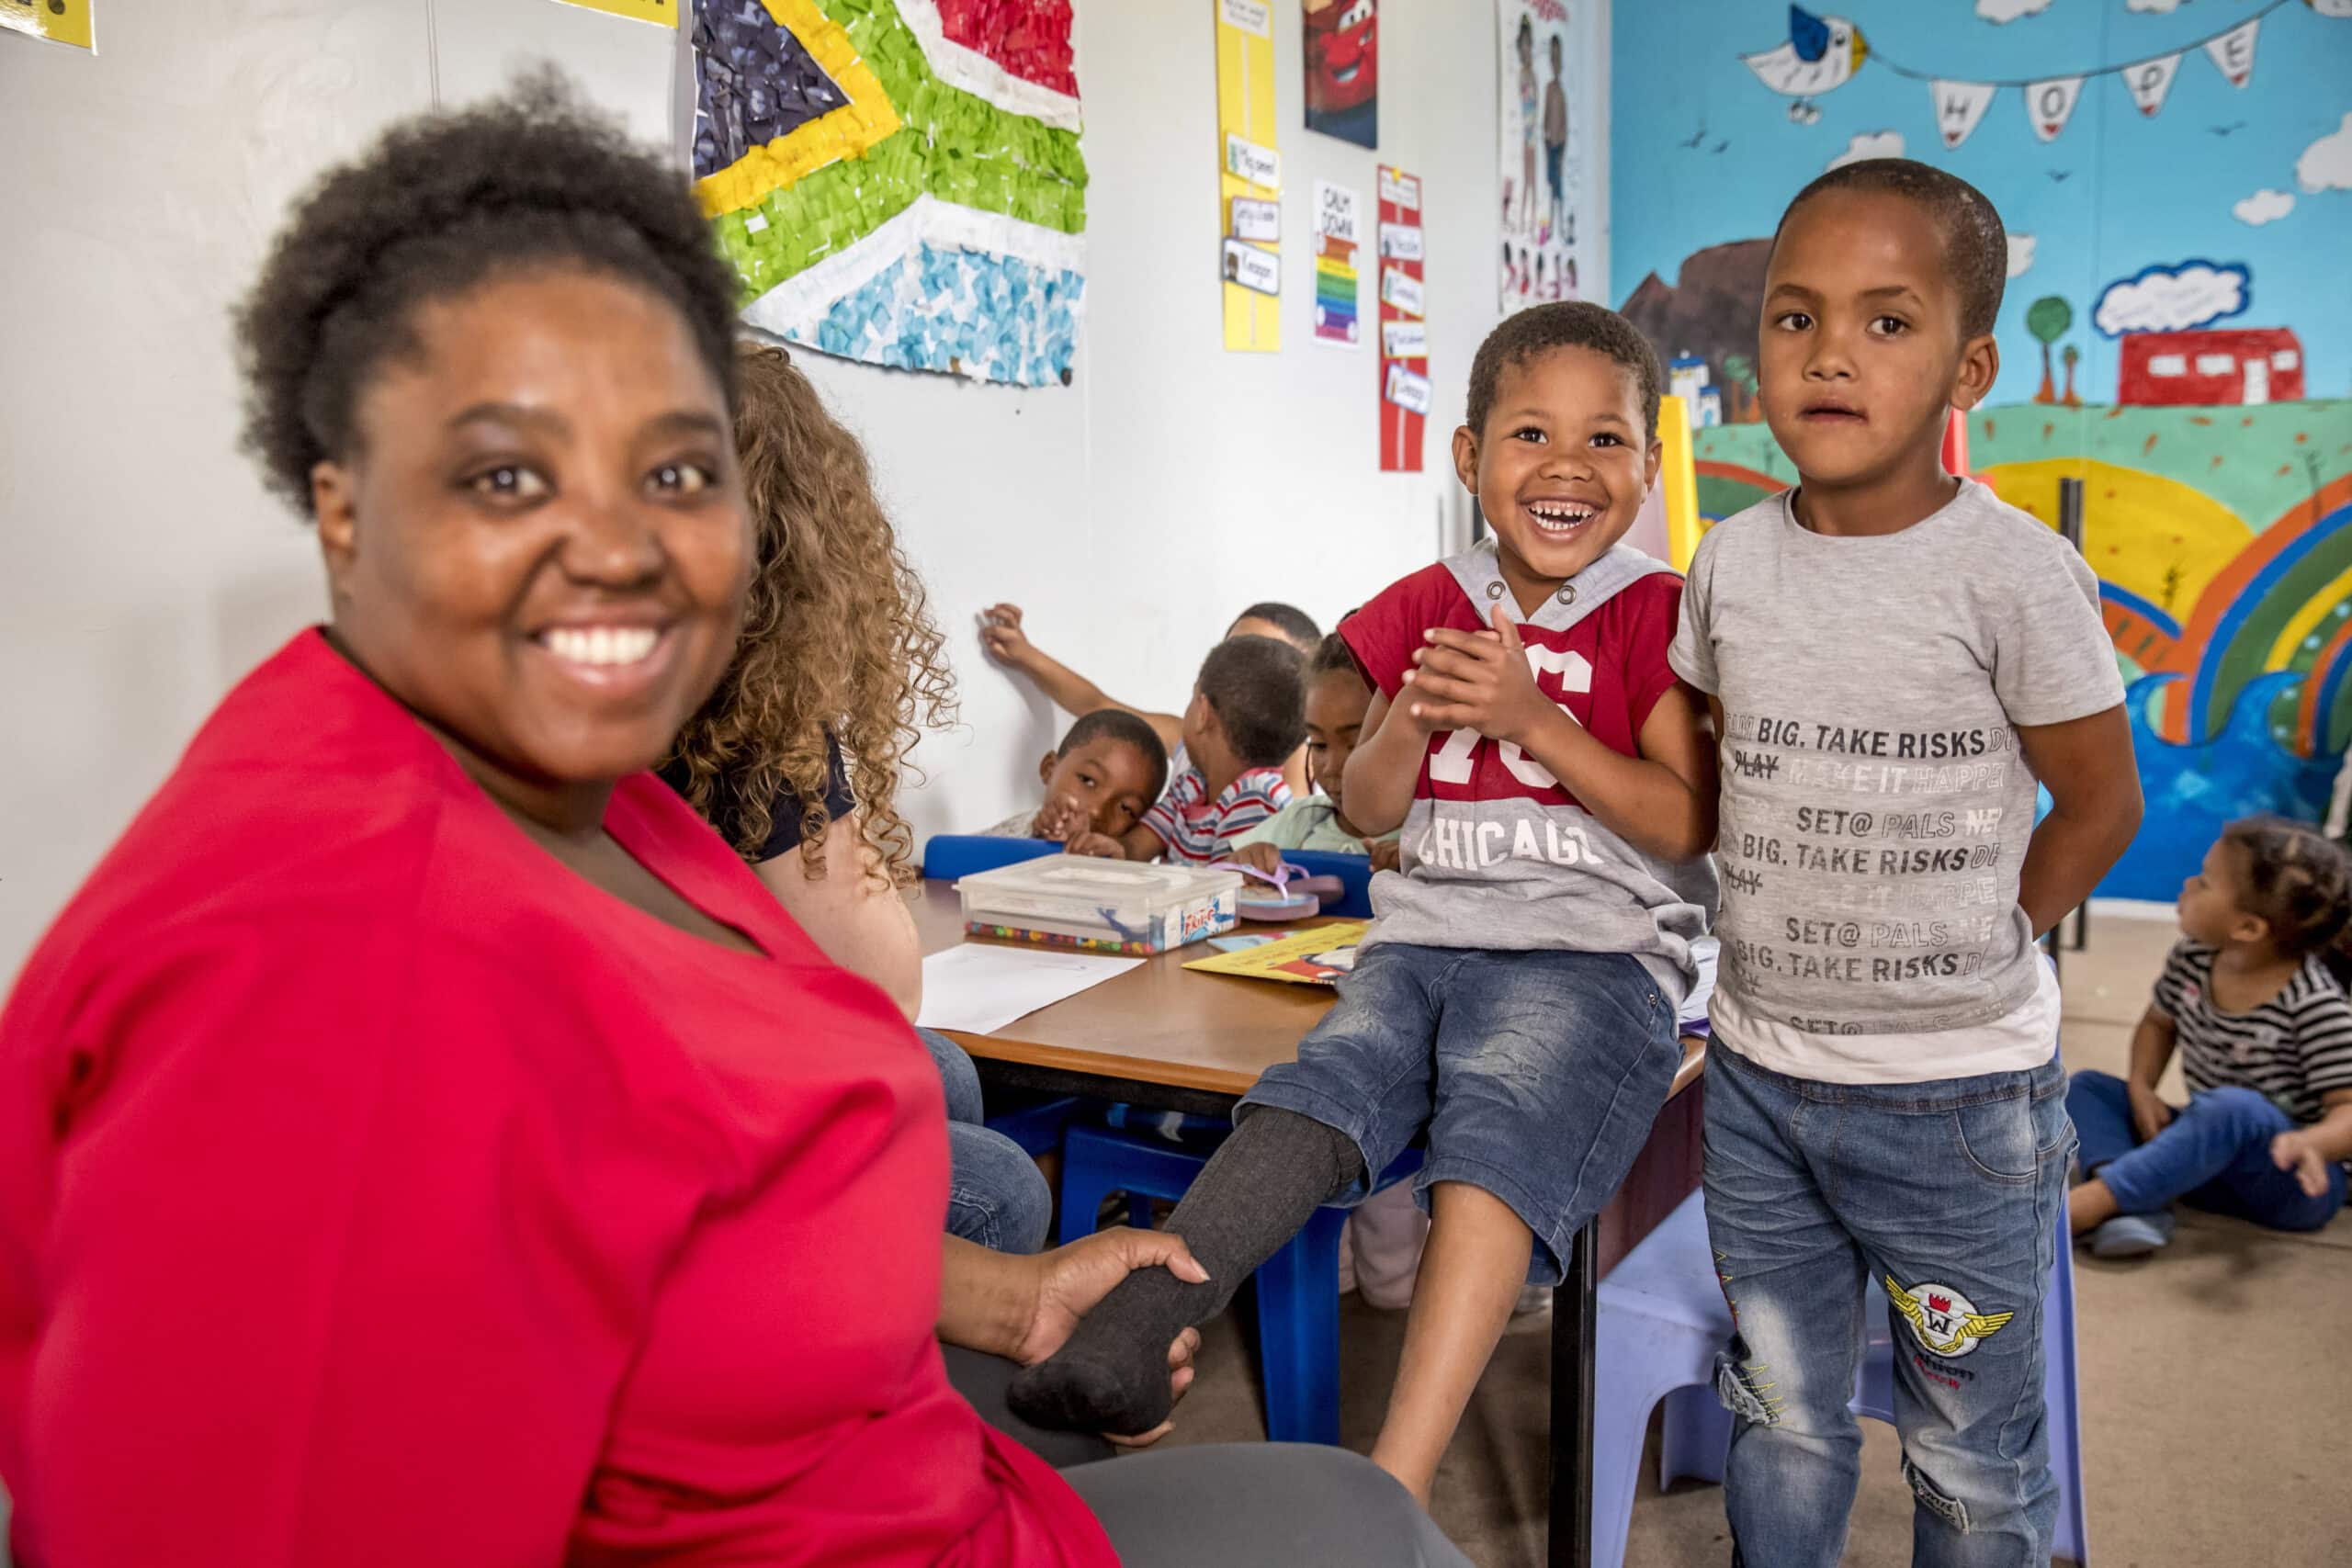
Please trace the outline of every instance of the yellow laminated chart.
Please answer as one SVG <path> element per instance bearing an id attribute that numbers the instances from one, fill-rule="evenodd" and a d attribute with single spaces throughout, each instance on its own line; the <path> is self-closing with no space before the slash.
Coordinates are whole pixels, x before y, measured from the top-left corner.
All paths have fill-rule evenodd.
<path id="1" fill-rule="evenodd" d="M 683 0 L 560 0 L 561 3 L 673 28 L 679 27 Z"/>
<path id="2" fill-rule="evenodd" d="M 0 30 L 14 31 L 96 52 L 94 28 L 91 13 L 92 0 L 0 0 Z"/>
<path id="3" fill-rule="evenodd" d="M 1279 248 L 1281 171 L 1276 135 L 1272 0 L 1210 0 L 1216 10 L 1220 178 L 1221 243 L 1224 345 L 1230 352 L 1272 352 L 1280 350 Z"/>

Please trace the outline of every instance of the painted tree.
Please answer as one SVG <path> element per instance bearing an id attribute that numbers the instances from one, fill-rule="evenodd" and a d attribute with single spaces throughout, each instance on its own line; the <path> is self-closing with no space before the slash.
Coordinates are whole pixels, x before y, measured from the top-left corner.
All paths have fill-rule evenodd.
<path id="1" fill-rule="evenodd" d="M 1727 382 L 1737 397 L 1732 419 L 1732 423 L 1747 423 L 1756 420 L 1756 400 L 1758 389 L 1756 368 L 1752 357 L 1742 354 L 1732 354 L 1724 357 L 1723 369 Z"/>
<path id="2" fill-rule="evenodd" d="M 2026 319 L 2027 329 L 2042 345 L 2042 379 L 2034 399 L 2036 402 L 2049 404 L 2057 400 L 2050 348 L 2071 328 L 2073 317 L 2072 308 L 2064 298 L 2052 295 L 2037 299 L 2029 309 Z"/>
<path id="3" fill-rule="evenodd" d="M 2064 349 L 2062 356 L 2065 376 L 2064 387 L 2061 400 L 2065 407 L 2080 408 L 2081 400 L 2075 389 L 2075 370 L 2081 355 L 2077 346 L 2070 344 Z"/>

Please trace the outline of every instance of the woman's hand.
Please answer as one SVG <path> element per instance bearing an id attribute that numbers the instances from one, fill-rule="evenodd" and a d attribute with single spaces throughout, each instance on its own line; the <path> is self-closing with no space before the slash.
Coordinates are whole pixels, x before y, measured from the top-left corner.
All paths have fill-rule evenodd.
<path id="1" fill-rule="evenodd" d="M 1122 1228 L 1103 1231 L 1027 1259 L 1035 1271 L 1036 1290 L 1028 1323 L 1010 1356 L 1025 1367 L 1046 1359 L 1064 1344 L 1081 1318 L 1135 1269 L 1164 1266 L 1179 1279 L 1195 1284 L 1209 1279 L 1180 1236 L 1162 1232 Z M 1171 1343 L 1169 1353 L 1171 1399 L 1181 1400 L 1196 1376 L 1191 1361 L 1201 1342 L 1197 1329 L 1187 1327 Z M 1106 1440 L 1122 1447 L 1143 1447 L 1156 1441 L 1171 1428 L 1169 1422 L 1149 1432 L 1129 1436 L 1105 1434 Z"/>
<path id="2" fill-rule="evenodd" d="M 2127 1080 L 2127 1093 L 2134 1129 L 2143 1144 L 2153 1140 L 2172 1122 L 2174 1113 L 2171 1108 L 2160 1099 L 2153 1088 L 2135 1079 Z"/>

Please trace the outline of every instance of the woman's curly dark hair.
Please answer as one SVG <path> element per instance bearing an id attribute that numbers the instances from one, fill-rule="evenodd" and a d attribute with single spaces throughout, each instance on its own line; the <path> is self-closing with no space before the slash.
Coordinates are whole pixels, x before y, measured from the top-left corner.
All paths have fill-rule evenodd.
<path id="1" fill-rule="evenodd" d="M 768 840 L 778 787 L 786 785 L 803 805 L 801 852 L 808 874 L 822 874 L 830 736 L 848 760 L 869 874 L 899 884 L 910 879 L 911 831 L 894 805 L 904 758 L 923 729 L 953 721 L 954 682 L 941 656 L 944 638 L 928 616 L 924 586 L 901 551 L 875 492 L 862 446 L 826 410 L 814 389 L 779 347 L 741 344 L 737 443 L 747 502 L 755 524 L 757 562 L 736 658 L 715 692 L 679 736 L 665 773 L 705 818 L 727 821 L 740 853 L 754 858 Z"/>
<path id="2" fill-rule="evenodd" d="M 493 276 L 551 265 L 606 274 L 649 289 L 676 308 L 732 406 L 736 277 L 719 254 L 684 179 L 657 154 L 632 146 L 616 125 L 580 106 L 560 74 L 548 70 L 520 79 L 500 98 L 459 111 L 414 118 L 395 127 L 359 160 L 326 173 L 298 204 L 236 321 L 245 385 L 243 446 L 260 460 L 269 487 L 305 515 L 311 512 L 311 472 L 319 461 L 344 459 L 357 448 L 354 412 L 361 391 L 388 357 L 414 351 L 413 315 L 420 304 L 461 292 Z"/>

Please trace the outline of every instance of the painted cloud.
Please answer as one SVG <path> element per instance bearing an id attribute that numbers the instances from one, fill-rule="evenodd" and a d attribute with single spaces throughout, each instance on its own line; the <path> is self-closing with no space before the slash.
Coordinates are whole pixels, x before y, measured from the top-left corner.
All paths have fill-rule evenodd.
<path id="1" fill-rule="evenodd" d="M 2253 226 L 2259 226 L 2281 219 L 2292 210 L 2296 197 L 2290 193 L 2264 188 L 2235 203 L 2232 209 L 2233 214 L 2238 220 Z"/>
<path id="2" fill-rule="evenodd" d="M 2346 113 L 2337 130 L 2312 142 L 2297 160 L 2296 181 L 2305 193 L 2333 189 L 2352 189 L 2352 112 Z"/>
<path id="3" fill-rule="evenodd" d="M 1893 130 L 1857 133 L 1850 138 L 1848 148 L 1826 164 L 1825 172 L 1864 160 L 1903 157 L 1905 145 L 1902 134 Z"/>
<path id="4" fill-rule="evenodd" d="M 2249 299 L 2249 274 L 2245 266 L 2188 260 L 2173 268 L 2151 266 L 2136 276 L 2109 284 L 2098 299 L 2093 318 L 2099 331 L 2110 337 L 2131 332 L 2189 330 L 2245 310 Z"/>

